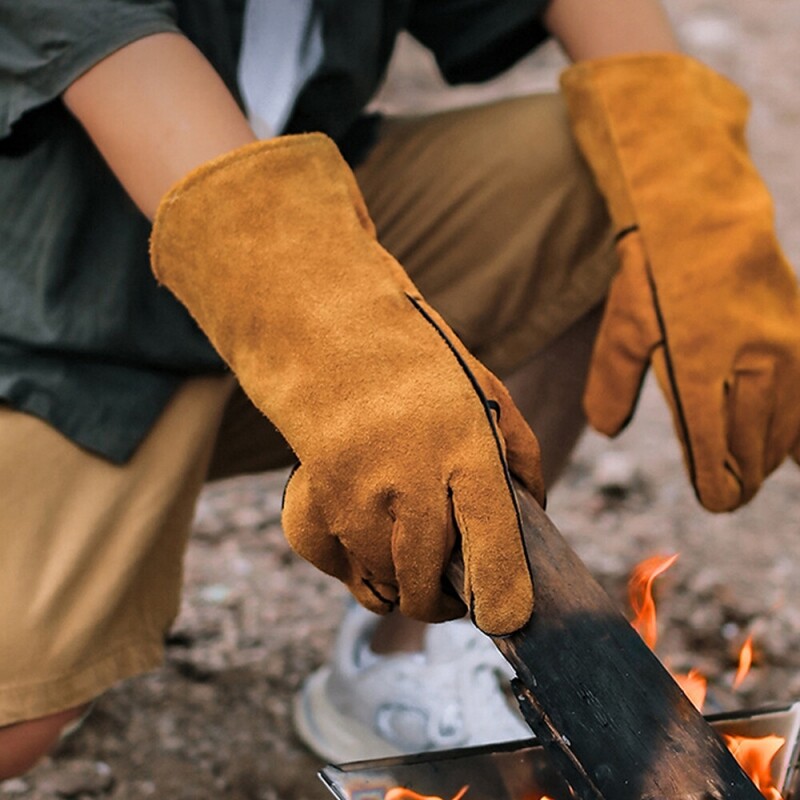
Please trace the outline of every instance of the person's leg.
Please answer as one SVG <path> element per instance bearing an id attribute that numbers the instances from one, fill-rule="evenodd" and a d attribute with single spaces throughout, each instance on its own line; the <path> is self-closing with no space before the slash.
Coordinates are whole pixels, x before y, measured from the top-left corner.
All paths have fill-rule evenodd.
<path id="1" fill-rule="evenodd" d="M 593 179 L 575 145 L 560 95 L 539 95 L 428 116 L 386 120 L 379 143 L 355 173 L 378 231 L 378 239 L 404 266 L 429 303 L 442 314 L 472 353 L 505 381 L 603 301 L 617 263 L 610 220 Z"/>
<path id="2" fill-rule="evenodd" d="M 526 419 L 537 434 L 542 454 L 542 468 L 547 488 L 553 487 L 567 465 L 571 454 L 585 427 L 586 421 L 582 405 L 582 397 L 595 337 L 602 315 L 602 306 L 597 306 L 586 314 L 554 341 L 546 346 L 527 363 L 505 378 L 505 383 Z"/>
<path id="3" fill-rule="evenodd" d="M 52 749 L 59 739 L 64 729 L 71 723 L 80 718 L 87 706 L 79 706 L 38 718 L 16 723 L 0 728 L 0 781 L 24 774 Z"/>
<path id="4" fill-rule="evenodd" d="M 182 575 L 182 560 L 196 498 L 203 484 L 217 428 L 233 383 L 227 378 L 191 379 L 180 389 L 131 460 L 121 467 L 85 452 L 38 419 L 6 408 L 0 409 L 0 437 L 5 445 L 0 453 L 0 494 L 4 511 L 0 536 L 0 778 L 23 772 L 54 745 L 65 725 L 75 720 L 88 703 L 118 681 L 158 666 L 162 660 L 164 636 L 178 609 Z"/>
<path id="5" fill-rule="evenodd" d="M 610 223 L 603 203 L 573 142 L 560 97 L 549 95 L 512 100 L 430 116 L 387 120 L 377 147 L 356 173 L 382 244 L 399 259 L 426 298 L 447 320 L 471 351 L 504 380 L 541 442 L 545 479 L 550 485 L 558 477 L 584 425 L 581 396 L 600 308 L 616 264 Z M 498 702 L 499 689 L 486 676 L 500 670 L 485 637 L 465 632 L 461 622 L 429 627 L 393 614 L 375 622 L 356 609 L 345 617 L 332 661 L 308 679 L 294 714 L 300 735 L 324 757 L 339 760 L 524 736 L 526 729 Z M 447 625 L 462 626 L 454 644 Z M 443 653 L 445 647 L 437 639 L 453 647 L 449 662 Z"/>

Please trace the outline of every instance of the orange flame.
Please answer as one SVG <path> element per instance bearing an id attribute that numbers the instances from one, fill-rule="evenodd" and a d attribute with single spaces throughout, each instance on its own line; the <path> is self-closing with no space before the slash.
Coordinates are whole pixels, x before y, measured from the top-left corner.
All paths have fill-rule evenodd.
<path id="1" fill-rule="evenodd" d="M 385 793 L 384 800 L 443 800 L 443 798 L 433 795 L 429 796 L 418 793 L 406 788 L 400 787 L 395 787 L 390 789 Z M 453 796 L 452 800 L 462 800 L 467 791 L 469 786 L 465 785 Z"/>
<path id="2" fill-rule="evenodd" d="M 629 601 L 634 614 L 631 624 L 650 648 L 654 650 L 657 639 L 656 607 L 653 597 L 653 582 L 675 562 L 679 554 L 669 556 L 654 556 L 639 563 L 632 571 L 628 583 Z M 751 737 L 724 735 L 726 744 L 747 775 L 767 800 L 783 800 L 783 796 L 773 782 L 770 766 L 772 761 L 785 742 L 784 738 L 772 735 L 757 738 Z M 702 711 L 707 691 L 707 679 L 695 668 L 684 674 L 673 674 L 674 679 L 698 711 Z M 734 690 L 739 687 L 751 668 L 753 659 L 753 647 L 752 636 L 748 636 L 740 651 L 738 668 L 733 683 Z M 402 787 L 395 787 L 386 792 L 384 800 L 445 800 L 438 795 L 427 796 Z M 469 787 L 465 784 L 451 800 L 462 800 Z M 553 800 L 548 796 L 541 795 L 538 800 Z M 528 800 L 537 800 L 532 796 Z"/>
<path id="3" fill-rule="evenodd" d="M 727 745 L 740 765 L 767 800 L 782 800 L 782 795 L 774 785 L 771 773 L 770 766 L 773 759 L 785 742 L 784 738 L 773 735 L 755 738 L 729 735 L 723 736 Z"/>
<path id="4" fill-rule="evenodd" d="M 753 657 L 753 646 L 752 635 L 749 635 L 743 645 L 740 651 L 737 671 L 733 681 L 733 688 L 738 689 L 749 672 L 752 665 Z"/>
<path id="5" fill-rule="evenodd" d="M 673 564 L 679 554 L 668 556 L 654 556 L 638 564 L 632 572 L 628 584 L 629 600 L 634 613 L 633 626 L 652 650 L 657 642 L 656 610 L 652 590 L 654 580 Z M 784 743 L 784 738 L 772 735 L 760 738 L 737 736 L 724 736 L 726 743 L 746 773 L 767 800 L 782 800 L 782 796 L 773 783 L 770 769 L 771 761 Z M 673 674 L 673 677 L 696 708 L 701 712 L 704 705 L 708 681 L 696 668 L 685 674 Z M 738 668 L 733 683 L 733 688 L 738 688 L 748 673 L 752 664 L 753 654 L 752 636 L 748 636 L 740 651 Z"/>
<path id="6" fill-rule="evenodd" d="M 707 679 L 696 669 L 691 669 L 687 674 L 673 674 L 673 677 L 684 693 L 697 709 L 698 711 L 702 711 L 705 702 L 707 690 Z"/>
<path id="7" fill-rule="evenodd" d="M 631 624 L 651 649 L 655 647 L 657 639 L 656 614 L 652 590 L 654 580 L 671 566 L 678 557 L 678 553 L 671 556 L 655 556 L 647 559 L 636 566 L 632 572 L 628 584 L 628 591 L 629 601 L 634 614 L 634 618 Z"/>

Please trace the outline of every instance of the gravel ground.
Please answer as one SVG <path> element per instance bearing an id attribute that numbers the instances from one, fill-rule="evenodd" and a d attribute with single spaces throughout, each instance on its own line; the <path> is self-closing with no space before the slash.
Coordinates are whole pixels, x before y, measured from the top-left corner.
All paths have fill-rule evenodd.
<path id="1" fill-rule="evenodd" d="M 344 589 L 292 556 L 279 530 L 279 503 L 284 474 L 224 482 L 209 487 L 201 499 L 187 560 L 185 601 L 161 671 L 131 681 L 104 696 L 83 728 L 26 778 L 0 783 L 0 797 L 44 800 L 65 797 L 258 800 L 324 800 L 326 793 L 314 774 L 321 765 L 296 739 L 290 723 L 290 699 L 304 676 L 326 658 L 345 599 Z M 754 707 L 800 697 L 800 583 L 797 579 L 800 472 L 793 463 L 782 468 L 749 506 L 734 515 L 714 516 L 699 510 L 684 478 L 677 447 L 658 391 L 648 382 L 634 424 L 614 442 L 586 434 L 562 483 L 550 494 L 549 514 L 611 594 L 623 601 L 626 578 L 633 565 L 651 554 L 680 552 L 679 561 L 659 582 L 660 655 L 677 669 L 696 665 L 710 677 L 712 708 Z M 750 136 L 754 156 L 775 196 L 779 232 L 790 259 L 800 265 L 800 160 L 796 148 L 800 126 L 800 61 L 797 57 L 800 5 L 796 0 L 717 0 L 668 0 L 667 5 L 687 49 L 742 84 L 754 100 Z M 404 40 L 379 105 L 396 112 L 442 107 L 552 87 L 563 61 L 555 48 L 547 48 L 490 85 L 444 90 L 425 52 Z M 737 695 L 730 688 L 738 647 L 749 632 L 756 638 L 755 668 Z"/>

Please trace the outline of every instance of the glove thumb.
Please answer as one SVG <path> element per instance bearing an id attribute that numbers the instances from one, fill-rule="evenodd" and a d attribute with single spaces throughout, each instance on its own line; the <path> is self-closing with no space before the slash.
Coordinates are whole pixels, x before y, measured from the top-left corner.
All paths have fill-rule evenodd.
<path id="1" fill-rule="evenodd" d="M 590 423 L 597 431 L 613 437 L 624 429 L 633 415 L 653 351 L 664 342 L 655 309 L 652 289 L 648 277 L 644 247 L 639 232 L 632 232 L 617 243 L 621 266 L 611 286 L 602 322 L 596 339 L 584 396 L 584 408 Z"/>

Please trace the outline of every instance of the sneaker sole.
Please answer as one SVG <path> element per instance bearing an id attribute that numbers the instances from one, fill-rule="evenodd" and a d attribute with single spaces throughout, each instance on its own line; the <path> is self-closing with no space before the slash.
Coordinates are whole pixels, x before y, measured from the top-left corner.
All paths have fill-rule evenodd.
<path id="1" fill-rule="evenodd" d="M 393 747 L 364 724 L 342 714 L 327 699 L 326 685 L 330 672 L 330 667 L 321 667 L 306 680 L 302 688 L 295 696 L 293 704 L 293 720 L 297 734 L 308 747 L 319 756 L 330 763 L 335 764 L 400 755 L 401 751 Z"/>

